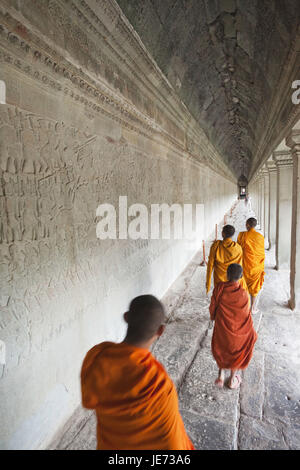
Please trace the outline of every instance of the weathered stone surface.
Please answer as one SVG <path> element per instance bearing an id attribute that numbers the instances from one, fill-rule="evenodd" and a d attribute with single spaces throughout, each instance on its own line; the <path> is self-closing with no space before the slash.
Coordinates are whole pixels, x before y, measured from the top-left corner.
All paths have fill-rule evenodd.
<path id="1" fill-rule="evenodd" d="M 296 427 L 292 427 L 288 426 L 282 429 L 283 434 L 286 442 L 290 450 L 300 450 L 300 433 L 299 426 L 295 428 Z"/>
<path id="2" fill-rule="evenodd" d="M 200 342 L 204 335 L 207 328 L 208 324 L 200 321 L 194 317 L 190 319 L 188 315 L 186 319 L 178 319 L 173 321 L 167 325 L 166 330 L 161 340 L 157 342 L 153 349 L 153 353 L 158 360 L 164 365 L 167 371 L 176 385 L 178 385 L 183 376 L 183 374 L 191 363 L 199 347 Z"/>
<path id="3" fill-rule="evenodd" d="M 255 349 L 254 354 L 249 366 L 243 373 L 242 383 L 240 393 L 240 412 L 257 419 L 262 419 L 264 398 L 264 353 Z"/>
<path id="4" fill-rule="evenodd" d="M 239 391 L 230 389 L 226 387 L 222 389 L 217 388 L 214 383 L 218 373 L 218 369 L 210 351 L 206 349 L 200 349 L 188 373 L 180 390 L 180 405 L 182 409 L 190 410 L 202 416 L 210 418 L 214 418 L 235 426 L 237 419 L 237 405 L 239 397 Z"/>
<path id="5" fill-rule="evenodd" d="M 299 361 L 295 361 L 292 354 L 284 355 L 278 354 L 277 350 L 270 354 L 265 354 L 265 398 L 263 410 L 264 419 L 276 425 L 285 425 L 300 429 L 300 390 Z"/>
<path id="6" fill-rule="evenodd" d="M 199 241 L 137 239 L 98 239 L 96 230 L 99 219 L 96 210 L 101 203 L 110 203 L 118 211 L 119 196 L 127 195 L 129 205 L 142 202 L 149 210 L 152 203 L 203 203 L 207 210 L 201 222 L 204 238 L 233 202 L 236 190 L 231 171 L 227 169 L 218 153 L 149 55 L 115 2 L 108 0 L 86 2 L 57 0 L 16 2 L 1 0 L 0 15 L 0 79 L 6 83 L 6 104 L 0 106 L 0 164 L 1 172 L 0 205 L 0 277 L 1 289 L 0 336 L 7 349 L 6 365 L 1 367 L 0 447 L 6 449 L 40 448 L 47 446 L 58 428 L 63 425 L 80 403 L 79 375 L 84 356 L 91 347 L 104 340 L 120 341 L 125 333 L 123 314 L 132 298 L 142 293 L 151 293 L 161 298 L 199 249 Z M 170 314 L 182 295 L 177 293 L 185 286 L 174 286 L 174 300 L 166 303 Z M 211 201 L 210 190 L 216 184 L 215 200 Z M 159 24 L 146 15 L 147 20 L 155 29 Z M 194 336 L 190 333 L 184 341 L 193 343 Z M 183 343 L 183 358 L 189 355 Z"/>
<path id="7" fill-rule="evenodd" d="M 259 333 L 252 360 L 248 368 L 242 372 L 242 382 L 240 390 L 219 389 L 213 384 L 219 370 L 212 357 L 210 347 L 212 327 L 208 327 L 207 307 L 199 308 L 199 304 L 204 301 L 199 295 L 198 284 L 204 280 L 205 269 L 193 266 L 195 259 L 182 275 L 183 279 L 176 282 L 177 286 L 181 286 L 182 299 L 178 301 L 166 333 L 157 342 L 154 349 L 177 384 L 181 385 L 179 391 L 180 410 L 187 430 L 196 448 L 212 450 L 247 449 L 259 450 L 276 449 L 300 449 L 299 396 L 299 358 L 292 342 L 286 343 L 285 353 L 274 345 L 274 337 L 280 340 L 281 331 L 286 335 L 284 327 L 280 328 L 274 333 L 274 319 L 283 319 L 283 309 L 277 314 L 273 309 L 279 299 L 277 293 L 272 297 L 272 284 L 280 283 L 283 293 L 288 283 L 287 273 L 279 273 L 272 270 L 274 255 L 273 251 L 267 252 L 266 269 L 266 281 L 261 300 L 264 306 L 261 314 L 264 327 L 264 334 Z M 73 419 L 73 427 L 68 423 L 62 441 L 57 440 L 54 447 L 78 449 L 83 448 L 94 448 L 95 424 L 91 418 L 82 421 L 82 417 L 80 413 Z M 243 229 L 245 220 L 250 214 L 242 201 L 230 217 L 239 231 Z M 297 326 L 298 316 L 286 313 L 288 331 L 294 331 L 293 321 Z M 188 292 L 198 297 L 186 299 Z M 202 334 L 202 339 L 199 348 L 199 339 Z M 254 317 L 254 324 L 259 316 Z M 273 281 L 269 283 L 269 275 Z M 269 350 L 273 344 L 273 351 Z"/>
<path id="8" fill-rule="evenodd" d="M 278 98 L 279 81 L 288 87 L 292 81 L 297 79 L 297 52 L 291 53 L 293 42 L 296 38 L 300 8 L 298 0 L 290 0 L 286 2 L 270 2 L 263 0 L 257 2 L 226 0 L 192 0 L 183 4 L 169 0 L 160 1 L 145 0 L 139 5 L 133 0 L 117 0 L 123 11 L 160 67 L 169 79 L 181 98 L 223 156 L 224 160 L 237 175 L 253 173 L 263 158 L 272 151 L 273 141 L 284 128 L 284 115 L 287 123 L 288 117 L 297 113 L 287 94 L 276 108 L 281 117 L 275 127 L 269 109 Z M 293 78 L 284 77 L 281 70 L 293 70 Z M 266 136 L 265 142 L 264 153 L 258 147 L 257 143 L 263 141 Z M 176 85 L 180 74 L 180 88 Z M 161 22 L 157 28 L 158 18 Z"/>
<path id="9" fill-rule="evenodd" d="M 289 311 L 286 306 L 286 310 L 284 316 L 280 313 L 274 314 L 274 312 L 266 313 L 261 321 L 259 342 L 257 343 L 257 347 L 264 350 L 272 355 L 275 350 L 277 354 L 292 354 L 300 362 L 299 340 L 298 340 L 300 333 L 300 319 L 299 315 L 295 315 Z M 294 341 L 291 341 L 291 331 L 293 331 Z"/>
<path id="10" fill-rule="evenodd" d="M 191 436 L 193 444 L 197 450 L 233 450 L 234 446 L 236 431 L 235 426 L 219 420 L 194 413 L 183 409 L 181 412 L 187 432 Z"/>
<path id="11" fill-rule="evenodd" d="M 85 409 L 79 406 L 72 416 L 58 433 L 57 438 L 54 438 L 51 444 L 48 448 L 50 450 L 56 450 L 75 449 L 74 444 L 77 438 L 78 449 L 83 448 L 81 447 L 95 449 L 96 447 L 95 443 L 96 437 L 96 420 L 94 411 Z M 89 433 L 86 433 L 87 429 L 89 429 Z"/>
<path id="12" fill-rule="evenodd" d="M 68 450 L 96 450 L 97 443 L 96 434 L 96 427 L 97 423 L 95 414 L 92 414 L 91 418 L 88 420 L 78 434 L 74 436 L 74 440 L 70 442 L 69 447 L 68 445 Z"/>
<path id="13" fill-rule="evenodd" d="M 240 421 L 239 429 L 238 446 L 239 449 L 256 450 L 284 450 L 288 449 L 281 432 L 276 426 L 242 415 Z"/>

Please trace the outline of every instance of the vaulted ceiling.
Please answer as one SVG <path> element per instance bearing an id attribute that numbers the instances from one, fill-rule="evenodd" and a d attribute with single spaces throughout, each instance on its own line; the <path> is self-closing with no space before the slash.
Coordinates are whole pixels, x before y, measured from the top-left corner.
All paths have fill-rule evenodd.
<path id="1" fill-rule="evenodd" d="M 285 121 L 294 110 L 291 100 L 291 78 L 299 79 L 292 70 L 299 70 L 299 53 L 298 64 L 288 65 L 291 58 L 291 48 L 295 47 L 300 15 L 300 0 L 117 0 L 119 5 L 151 54 L 178 94 L 221 155 L 224 161 L 238 177 L 242 174 L 249 176 L 259 166 L 261 158 L 266 158 L 263 141 L 275 139 L 279 129 L 274 124 L 274 99 L 278 105 L 278 109 L 285 108 L 279 117 L 282 121 L 280 129 L 286 125 Z M 285 70 L 291 75 L 286 78 L 284 88 L 289 87 L 281 103 L 277 95 L 283 87 Z M 269 129 L 274 125 L 274 137 Z"/>

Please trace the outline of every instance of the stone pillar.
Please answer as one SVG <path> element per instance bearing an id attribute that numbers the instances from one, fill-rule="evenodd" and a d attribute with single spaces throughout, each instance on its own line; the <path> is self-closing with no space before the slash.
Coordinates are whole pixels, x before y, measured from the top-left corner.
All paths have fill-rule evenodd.
<path id="1" fill-rule="evenodd" d="M 257 174 L 256 177 L 256 205 L 255 212 L 257 220 L 259 220 L 260 206 L 260 191 L 259 178 Z"/>
<path id="2" fill-rule="evenodd" d="M 262 169 L 263 187 L 264 191 L 263 195 L 264 213 L 264 225 L 263 234 L 265 238 L 265 247 L 269 249 L 269 174 L 268 169 L 266 165 L 264 165 Z"/>
<path id="3" fill-rule="evenodd" d="M 262 172 L 262 170 L 260 170 L 259 175 L 259 219 L 258 217 L 260 229 L 261 233 L 264 233 L 264 178 Z"/>
<path id="4" fill-rule="evenodd" d="M 258 180 L 257 175 L 255 175 L 252 186 L 253 196 L 250 198 L 253 200 L 252 209 L 255 213 L 256 217 L 258 217 Z"/>
<path id="5" fill-rule="evenodd" d="M 276 269 L 282 268 L 287 269 L 290 267 L 291 230 L 292 210 L 292 191 L 293 169 L 293 161 L 289 150 L 278 150 L 273 153 L 273 157 L 276 163 L 277 169 L 277 196 L 276 219 Z"/>
<path id="6" fill-rule="evenodd" d="M 291 270 L 290 275 L 290 296 L 289 305 L 291 309 L 300 309 L 300 130 L 293 130 L 286 140 L 286 144 L 290 147 L 293 160 L 293 175 L 292 198 L 292 215 L 291 238 L 291 249 L 290 266 Z"/>
<path id="7" fill-rule="evenodd" d="M 276 240 L 276 212 L 277 190 L 277 167 L 273 159 L 270 158 L 266 164 L 268 169 L 269 177 L 269 218 L 268 229 L 269 249 L 275 244 Z"/>

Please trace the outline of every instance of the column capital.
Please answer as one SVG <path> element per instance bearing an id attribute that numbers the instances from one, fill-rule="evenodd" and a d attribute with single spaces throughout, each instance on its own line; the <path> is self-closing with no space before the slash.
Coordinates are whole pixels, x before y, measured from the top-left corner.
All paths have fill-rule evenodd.
<path id="1" fill-rule="evenodd" d="M 291 166 L 293 165 L 293 161 L 292 157 L 291 152 L 290 150 L 278 150 L 273 152 L 273 158 L 277 167 L 282 167 Z"/>
<path id="2" fill-rule="evenodd" d="M 275 161 L 272 159 L 271 159 L 266 162 L 266 165 L 270 174 L 270 172 L 275 172 L 277 171 L 277 167 Z"/>
<path id="3" fill-rule="evenodd" d="M 261 180 L 261 179 L 263 176 L 263 172 L 262 168 L 260 168 L 257 173 L 257 179 L 260 180 Z"/>
<path id="4" fill-rule="evenodd" d="M 268 176 L 268 166 L 267 168 L 266 164 L 264 164 L 261 169 L 261 172 L 262 176 Z"/>
<path id="5" fill-rule="evenodd" d="M 287 137 L 286 140 L 286 145 L 291 148 L 292 151 L 300 152 L 300 129 L 293 129 Z"/>

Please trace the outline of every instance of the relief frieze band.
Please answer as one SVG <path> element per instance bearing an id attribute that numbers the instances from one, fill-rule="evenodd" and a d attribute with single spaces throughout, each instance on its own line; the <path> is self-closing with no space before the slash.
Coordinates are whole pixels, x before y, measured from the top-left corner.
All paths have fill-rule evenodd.
<path id="1" fill-rule="evenodd" d="M 142 112 L 119 92 L 106 85 L 100 76 L 92 78 L 90 73 L 86 72 L 72 64 L 55 51 L 40 38 L 19 23 L 12 15 L 0 12 L 2 23 L 0 27 L 0 35 L 2 46 L 0 60 L 10 66 L 29 76 L 42 86 L 46 86 L 55 92 L 60 93 L 89 108 L 92 112 L 101 113 L 116 121 L 124 127 L 171 148 L 184 158 L 191 158 L 198 162 L 202 162 L 221 174 L 231 179 L 231 175 L 210 143 L 203 135 L 203 130 L 199 131 L 194 124 L 189 127 L 189 136 L 184 139 L 183 121 L 182 117 L 176 124 L 168 109 L 169 116 L 163 114 L 162 110 L 156 106 L 155 111 L 151 105 L 151 100 L 143 98 L 143 104 L 149 112 Z M 95 63 L 103 70 L 111 69 L 111 75 L 120 81 L 126 83 L 126 90 L 130 90 L 130 79 L 119 70 L 112 68 L 112 63 L 103 53 Z M 41 3 L 41 7 L 48 8 L 52 15 L 59 8 L 58 12 L 62 15 L 61 2 L 50 1 Z M 93 17 L 98 27 L 101 22 L 85 2 L 75 2 L 90 13 Z M 74 2 L 66 1 L 64 7 L 70 7 L 82 19 L 82 14 Z M 123 50 L 124 55 L 123 62 L 128 65 L 130 55 Z M 114 38 L 114 47 L 110 46 L 111 55 L 117 48 L 117 42 Z M 160 77 L 160 83 L 165 83 L 159 70 L 155 74 Z M 94 34 L 100 34 L 96 28 L 91 25 Z M 167 110 L 170 106 L 169 100 L 165 100 Z M 153 89 L 148 88 L 148 94 L 153 93 Z M 136 48 L 136 37 L 132 41 Z M 119 25 L 121 16 L 117 16 Z M 110 66 L 105 69 L 104 63 Z M 88 21 L 84 17 L 84 24 Z M 116 59 L 120 60 L 120 53 Z M 97 49 L 97 60 L 99 55 Z"/>

